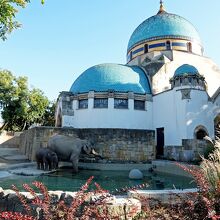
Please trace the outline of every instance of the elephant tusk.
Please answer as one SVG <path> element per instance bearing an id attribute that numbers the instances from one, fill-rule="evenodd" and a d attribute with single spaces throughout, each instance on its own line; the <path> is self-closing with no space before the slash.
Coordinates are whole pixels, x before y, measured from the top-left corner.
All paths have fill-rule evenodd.
<path id="1" fill-rule="evenodd" d="M 99 155 L 93 148 L 91 152 L 94 156 L 95 155 L 99 156 Z"/>
<path id="2" fill-rule="evenodd" d="M 102 159 L 105 159 L 100 155 L 99 155 L 93 148 L 91 152 L 91 153 L 96 156 Z"/>

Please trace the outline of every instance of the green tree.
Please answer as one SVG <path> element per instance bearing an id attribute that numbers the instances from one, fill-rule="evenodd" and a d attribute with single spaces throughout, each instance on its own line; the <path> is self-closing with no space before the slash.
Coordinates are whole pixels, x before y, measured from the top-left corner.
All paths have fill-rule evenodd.
<path id="1" fill-rule="evenodd" d="M 47 97 L 45 96 L 41 90 L 35 88 L 30 91 L 28 101 L 28 107 L 27 121 L 28 125 L 30 125 L 34 123 L 43 124 L 43 119 L 45 112 L 47 109 L 49 105 L 49 101 Z"/>
<path id="2" fill-rule="evenodd" d="M 49 117 L 52 108 L 48 99 L 41 90 L 34 88 L 31 90 L 28 89 L 28 81 L 27 77 L 15 77 L 10 71 L 4 70 L 0 72 L 0 100 L 2 112 L 1 113 L 3 121 L 4 119 L 4 124 L 0 130 L 4 129 L 9 130 L 16 131 L 20 131 L 26 129 L 31 125 L 35 123 L 42 124 L 47 124 L 46 119 L 47 121 L 47 114 L 50 121 L 52 120 Z M 54 112 L 51 113 L 54 114 Z"/>
<path id="3" fill-rule="evenodd" d="M 15 19 L 16 13 L 17 13 L 19 8 L 23 8 L 31 1 L 29 0 L 0 0 L 0 37 L 2 40 L 6 40 L 7 39 L 6 35 L 10 33 L 15 29 L 19 28 L 22 25 L 17 21 Z M 45 0 L 41 0 L 42 5 L 44 1 Z"/>
<path id="4" fill-rule="evenodd" d="M 54 126 L 55 124 L 55 115 L 56 103 L 55 101 L 51 101 L 47 107 L 46 108 L 44 115 L 43 115 L 41 124 L 44 126 Z"/>
<path id="5" fill-rule="evenodd" d="M 14 81 L 15 79 L 11 72 L 6 70 L 2 70 L 1 72 L 0 70 L 0 106 L 1 108 L 8 103 L 15 94 L 16 93 L 14 85 Z"/>

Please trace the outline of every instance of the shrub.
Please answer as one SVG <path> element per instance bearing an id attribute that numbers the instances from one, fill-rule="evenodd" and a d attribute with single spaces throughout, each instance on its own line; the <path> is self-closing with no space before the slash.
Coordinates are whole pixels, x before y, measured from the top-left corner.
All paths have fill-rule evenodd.
<path id="1" fill-rule="evenodd" d="M 189 173 L 193 176 L 198 186 L 199 191 L 197 195 L 195 195 L 191 202 L 193 205 L 193 213 L 200 213 L 200 217 L 202 216 L 204 217 L 200 219 L 220 219 L 220 143 L 218 140 L 215 145 L 214 150 L 208 157 L 208 159 L 202 158 L 202 161 L 200 167 L 193 166 L 189 166 L 178 164 L 177 165 Z M 195 220 L 195 215 L 194 218 Z"/>
<path id="2" fill-rule="evenodd" d="M 209 183 L 211 187 L 210 191 L 216 191 L 218 187 L 220 179 L 220 143 L 218 140 L 217 142 L 214 149 L 213 153 L 211 153 L 208 157 L 208 159 L 204 159 L 204 157 L 201 164 L 201 167 L 205 176 Z"/>

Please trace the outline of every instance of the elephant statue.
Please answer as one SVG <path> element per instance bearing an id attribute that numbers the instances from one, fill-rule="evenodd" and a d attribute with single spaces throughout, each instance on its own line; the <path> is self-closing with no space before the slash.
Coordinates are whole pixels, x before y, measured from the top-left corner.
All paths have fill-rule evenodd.
<path id="1" fill-rule="evenodd" d="M 59 161 L 65 161 L 72 162 L 73 170 L 73 172 L 78 172 L 78 166 L 79 156 L 80 154 L 84 154 L 96 156 L 101 158 L 101 157 L 92 147 L 90 142 L 86 140 L 81 140 L 83 139 L 62 135 L 55 135 L 51 137 L 50 136 L 48 143 L 48 148 L 49 148 L 57 154 Z"/>
<path id="2" fill-rule="evenodd" d="M 38 169 L 47 170 L 57 169 L 58 167 L 58 158 L 56 153 L 50 149 L 48 148 L 40 148 L 36 151 L 36 155 L 37 167 Z"/>

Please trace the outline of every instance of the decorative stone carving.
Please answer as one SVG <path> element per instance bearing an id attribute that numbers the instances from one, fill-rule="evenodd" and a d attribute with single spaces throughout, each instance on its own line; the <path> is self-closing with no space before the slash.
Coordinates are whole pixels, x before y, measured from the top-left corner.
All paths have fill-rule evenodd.
<path id="1" fill-rule="evenodd" d="M 191 95 L 191 89 L 183 89 L 181 90 L 182 98 L 183 99 L 190 99 L 191 98 L 190 93 Z"/>
<path id="2" fill-rule="evenodd" d="M 110 98 L 114 98 L 114 92 L 113 91 L 109 91 L 108 96 Z"/>
<path id="3" fill-rule="evenodd" d="M 94 98 L 95 91 L 94 93 L 94 91 L 90 91 L 88 94 L 88 98 Z"/>
<path id="4" fill-rule="evenodd" d="M 132 92 L 128 92 L 128 99 L 134 99 L 134 93 Z"/>

